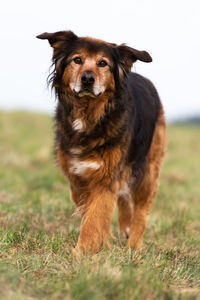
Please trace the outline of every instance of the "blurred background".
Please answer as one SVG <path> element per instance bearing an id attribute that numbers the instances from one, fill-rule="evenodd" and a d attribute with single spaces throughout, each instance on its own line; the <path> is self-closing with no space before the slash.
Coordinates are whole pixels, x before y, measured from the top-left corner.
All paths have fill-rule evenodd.
<path id="1" fill-rule="evenodd" d="M 157 88 L 163 102 L 168 121 L 186 118 L 198 118 L 200 113 L 199 78 L 200 62 L 199 58 L 200 48 L 200 4 L 198 0 L 170 0 L 166 1 L 152 0 L 127 0 L 123 1 L 115 0 L 102 0 L 98 2 L 90 0 L 76 1 L 61 0 L 57 1 L 46 0 L 40 1 L 9 0 L 0 2 L 0 37 L 1 45 L 0 49 L 1 65 L 0 80 L 1 84 L 0 103 L 0 109 L 13 110 L 13 109 L 52 113 L 56 103 L 54 98 L 48 90 L 46 84 L 46 78 L 49 73 L 52 51 L 47 41 L 37 40 L 35 36 L 45 31 L 50 32 L 61 30 L 71 30 L 80 36 L 90 36 L 116 43 L 125 43 L 139 50 L 147 50 L 153 58 L 153 63 L 147 64 L 138 61 L 134 66 L 133 70 L 151 79 Z"/>

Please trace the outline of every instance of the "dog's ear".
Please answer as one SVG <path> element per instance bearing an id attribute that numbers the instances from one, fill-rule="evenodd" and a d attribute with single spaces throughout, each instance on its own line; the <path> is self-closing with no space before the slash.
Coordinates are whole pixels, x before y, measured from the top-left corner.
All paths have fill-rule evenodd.
<path id="1" fill-rule="evenodd" d="M 68 52 L 67 53 L 67 49 L 70 49 L 70 44 L 79 38 L 71 31 L 61 31 L 53 33 L 48 33 L 46 32 L 41 34 L 37 36 L 36 37 L 40 39 L 47 39 L 52 47 L 53 47 L 53 56 L 52 60 L 54 65 L 55 65 L 55 71 L 51 74 L 53 74 L 52 78 L 51 77 L 49 81 L 50 82 L 55 74 L 56 74 L 56 78 L 58 78 L 62 75 L 63 69 L 63 64 L 65 61 L 66 56 Z"/>
<path id="2" fill-rule="evenodd" d="M 133 63 L 138 60 L 145 62 L 152 62 L 152 59 L 148 52 L 144 51 L 140 51 L 133 48 L 129 47 L 124 44 L 121 45 L 117 46 L 117 48 L 120 58 L 121 62 L 126 65 L 125 66 L 128 72 L 130 72 Z"/>
<path id="3" fill-rule="evenodd" d="M 78 37 L 71 31 L 61 31 L 53 33 L 48 33 L 46 32 L 41 34 L 37 36 L 36 37 L 40 39 L 47 39 L 52 47 L 55 48 L 56 48 L 56 44 L 60 42 L 64 42 L 76 40 Z"/>

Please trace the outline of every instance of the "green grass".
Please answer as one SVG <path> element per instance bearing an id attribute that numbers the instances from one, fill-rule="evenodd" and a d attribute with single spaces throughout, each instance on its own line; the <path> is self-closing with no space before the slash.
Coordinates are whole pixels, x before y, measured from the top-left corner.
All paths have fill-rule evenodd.
<path id="1" fill-rule="evenodd" d="M 113 224 L 113 229 L 116 239 L 111 241 L 112 247 L 110 251 L 104 250 L 96 255 L 89 257 L 82 257 L 77 261 L 72 255 L 72 249 L 76 244 L 79 232 L 80 220 L 78 216 L 72 216 L 75 206 L 70 202 L 67 182 L 61 172 L 56 165 L 53 153 L 53 122 L 50 116 L 21 112 L 0 112 L 0 299 L 73 299 L 77 300 L 100 299 L 146 299 L 200 299 L 200 167 L 199 163 L 200 151 L 200 127 L 190 126 L 168 126 L 168 150 L 163 167 L 159 192 L 150 214 L 142 251 L 131 251 L 126 248 L 126 241 L 118 237 L 116 215 Z"/>

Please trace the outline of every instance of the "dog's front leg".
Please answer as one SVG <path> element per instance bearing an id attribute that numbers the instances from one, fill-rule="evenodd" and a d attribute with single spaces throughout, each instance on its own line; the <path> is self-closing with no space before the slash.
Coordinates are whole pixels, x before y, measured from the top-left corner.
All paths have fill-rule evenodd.
<path id="1" fill-rule="evenodd" d="M 111 230 L 111 223 L 116 203 L 116 195 L 110 191 L 100 187 L 96 187 L 87 200 L 86 209 L 85 213 L 83 217 L 82 222 L 78 243 L 75 249 L 75 253 L 77 252 L 90 253 L 88 252 L 96 253 L 100 249 L 101 245 L 109 246 L 108 240 L 111 235 L 112 237 Z"/>

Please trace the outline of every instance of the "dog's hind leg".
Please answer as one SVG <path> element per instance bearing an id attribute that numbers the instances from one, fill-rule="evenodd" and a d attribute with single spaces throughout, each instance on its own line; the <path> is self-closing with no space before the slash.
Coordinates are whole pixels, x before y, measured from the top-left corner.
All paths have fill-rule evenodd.
<path id="1" fill-rule="evenodd" d="M 131 201 L 131 196 L 128 194 L 122 194 L 118 196 L 118 226 L 119 230 L 124 236 L 124 237 L 128 238 L 130 233 L 130 229 L 132 220 L 133 212 L 133 205 Z"/>
<path id="2" fill-rule="evenodd" d="M 146 227 L 146 223 L 152 201 L 153 200 L 155 196 L 157 191 L 158 183 L 159 170 L 153 165 L 151 166 L 146 171 L 146 172 L 144 177 L 137 187 L 133 187 L 132 193 L 133 192 L 134 211 L 130 230 L 130 234 L 128 242 L 128 246 L 131 248 L 138 248 L 142 243 L 144 232 Z"/>
<path id="3" fill-rule="evenodd" d="M 130 233 L 128 242 L 128 246 L 131 248 L 138 248 L 142 243 L 144 232 L 146 227 L 147 215 L 148 215 L 153 196 L 154 192 L 149 187 L 145 186 L 142 184 L 135 193 L 133 197 L 134 203 L 134 211 L 132 220 L 130 228 Z"/>
<path id="4" fill-rule="evenodd" d="M 128 244 L 129 248 L 138 248 L 141 244 L 143 239 L 144 231 L 146 227 L 146 221 L 150 208 L 153 199 L 156 195 L 158 184 L 159 175 L 162 161 L 165 152 L 166 142 L 166 127 L 164 117 L 162 111 L 161 111 L 155 130 L 152 142 L 147 158 L 146 168 L 144 176 L 140 183 L 135 187 L 133 186 L 132 190 L 134 206 L 134 210 Z"/>

